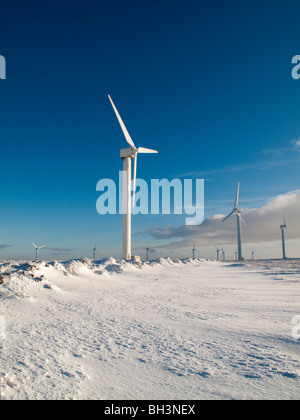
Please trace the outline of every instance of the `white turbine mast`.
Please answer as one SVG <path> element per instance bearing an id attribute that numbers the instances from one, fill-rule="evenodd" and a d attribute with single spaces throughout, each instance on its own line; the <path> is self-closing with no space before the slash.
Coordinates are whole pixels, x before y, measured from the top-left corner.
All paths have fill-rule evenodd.
<path id="1" fill-rule="evenodd" d="M 126 140 L 130 147 L 131 148 L 122 149 L 120 154 L 123 161 L 123 170 L 124 174 L 123 185 L 123 257 L 126 261 L 132 258 L 131 249 L 131 219 L 132 205 L 135 206 L 136 183 L 137 175 L 137 158 L 138 154 L 151 154 L 153 153 L 157 154 L 158 152 L 154 150 L 140 147 L 137 149 L 125 126 L 109 94 L 108 96 L 118 120 Z M 131 159 L 134 159 L 134 166 L 133 187 L 132 189 Z M 133 201 L 131 201 L 131 192 L 133 188 Z"/>
<path id="2" fill-rule="evenodd" d="M 226 217 L 222 220 L 222 222 L 226 221 L 229 218 L 234 214 L 236 214 L 237 220 L 237 232 L 238 252 L 238 260 L 241 261 L 243 260 L 242 251 L 242 247 L 241 228 L 241 223 L 242 221 L 245 226 L 245 223 L 241 215 L 241 210 L 239 207 L 238 209 L 239 199 L 240 183 L 238 183 L 237 191 L 236 196 L 234 207 L 231 213 Z"/>
<path id="3" fill-rule="evenodd" d="M 32 244 L 36 250 L 36 261 L 38 261 L 38 258 L 39 250 L 42 249 L 46 248 L 46 246 L 39 246 L 41 247 L 36 246 L 32 241 Z"/>

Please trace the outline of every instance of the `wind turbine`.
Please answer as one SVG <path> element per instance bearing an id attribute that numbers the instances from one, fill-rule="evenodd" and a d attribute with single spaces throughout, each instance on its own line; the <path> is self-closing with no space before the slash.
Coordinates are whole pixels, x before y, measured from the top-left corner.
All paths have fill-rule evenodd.
<path id="1" fill-rule="evenodd" d="M 255 251 L 252 251 L 252 259 L 254 262 L 255 258 Z"/>
<path id="2" fill-rule="evenodd" d="M 148 242 L 146 244 L 146 261 L 149 261 L 149 250 L 150 250 Z"/>
<path id="3" fill-rule="evenodd" d="M 235 213 L 237 218 L 237 232 L 238 252 L 238 260 L 241 261 L 243 260 L 242 253 L 242 248 L 241 229 L 241 222 L 245 223 L 241 215 L 241 210 L 239 207 L 238 209 L 239 197 L 240 183 L 238 183 L 237 191 L 236 196 L 234 207 L 231 213 L 226 217 L 221 221 L 223 222 L 225 221 L 229 218 Z"/>
<path id="4" fill-rule="evenodd" d="M 37 247 L 39 246 L 36 246 L 33 242 L 32 244 L 36 250 L 36 261 L 38 261 L 38 256 L 39 250 L 45 248 L 45 246 Z"/>
<path id="5" fill-rule="evenodd" d="M 192 249 L 193 255 L 193 260 L 195 260 L 195 255 L 197 252 L 200 256 L 200 252 L 195 248 L 195 243 L 193 243 L 193 251 Z"/>
<path id="6" fill-rule="evenodd" d="M 215 246 L 217 253 L 217 260 L 218 262 L 220 260 L 219 255 L 220 257 L 220 252 L 224 250 L 222 249 L 217 248 L 217 246 Z"/>
<path id="7" fill-rule="evenodd" d="M 124 174 L 123 181 L 123 258 L 126 260 L 131 259 L 131 212 L 132 208 L 131 195 L 132 186 L 131 163 L 131 159 L 134 159 L 133 193 L 133 206 L 135 206 L 136 181 L 137 175 L 137 157 L 139 153 L 146 154 L 158 153 L 157 151 L 140 147 L 137 149 L 125 126 L 109 94 L 108 96 L 110 101 L 120 125 L 126 140 L 130 147 L 131 148 L 122 149 L 120 154 L 123 161 L 123 170 Z"/>
<path id="8" fill-rule="evenodd" d="M 88 252 L 93 252 L 93 260 L 97 259 L 96 258 L 97 247 L 97 243 L 95 243 L 95 245 L 93 249 Z"/>
<path id="9" fill-rule="evenodd" d="M 224 249 L 222 249 L 222 254 L 223 262 L 227 261 L 226 260 L 226 254 Z"/>
<path id="10" fill-rule="evenodd" d="M 282 245 L 283 259 L 287 259 L 286 256 L 285 238 L 285 229 L 287 232 L 287 228 L 285 214 L 284 212 L 284 224 L 280 226 L 281 233 L 282 239 Z"/>

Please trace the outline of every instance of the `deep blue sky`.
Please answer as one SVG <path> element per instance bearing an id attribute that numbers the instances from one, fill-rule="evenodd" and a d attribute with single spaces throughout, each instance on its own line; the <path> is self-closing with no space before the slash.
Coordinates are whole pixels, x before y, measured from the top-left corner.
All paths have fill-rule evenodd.
<path id="1" fill-rule="evenodd" d="M 67 251 L 55 256 L 55 251 L 43 251 L 46 258 L 84 257 L 97 239 L 103 256 L 120 256 L 122 218 L 118 216 L 101 217 L 96 212 L 96 182 L 102 178 L 118 179 L 118 171 L 123 167 L 118 152 L 126 144 L 107 97 L 110 93 L 136 144 L 160 150 L 159 156 L 141 156 L 138 175 L 145 179 L 193 176 L 206 179 L 206 217 L 229 211 L 232 206 L 237 181 L 241 181 L 241 206 L 249 208 L 261 206 L 271 197 L 300 188 L 299 162 L 300 155 L 290 141 L 300 138 L 300 81 L 291 79 L 292 57 L 300 52 L 300 5 L 298 0 L 230 1 L 169 0 L 151 1 L 95 1 L 88 0 L 12 1 L 1 4 L 0 39 L 0 54 L 7 59 L 7 80 L 0 80 L 1 163 L 0 168 L 1 201 L 0 218 L 0 243 L 12 246 L 0 251 L 3 257 L 28 258 L 35 254 L 30 241 L 54 248 L 63 248 Z M 183 223 L 183 218 L 176 216 L 153 217 L 135 217 L 133 227 L 135 231 Z M 147 235 L 138 234 L 134 239 L 134 245 L 144 244 Z"/>

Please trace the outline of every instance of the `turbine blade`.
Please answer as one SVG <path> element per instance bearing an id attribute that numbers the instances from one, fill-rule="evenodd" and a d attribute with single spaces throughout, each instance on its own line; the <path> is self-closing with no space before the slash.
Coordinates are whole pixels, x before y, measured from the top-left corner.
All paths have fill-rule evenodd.
<path id="1" fill-rule="evenodd" d="M 235 213 L 235 210 L 233 210 L 229 215 L 222 220 L 222 223 L 227 220 L 227 219 L 231 217 L 231 215 Z"/>
<path id="2" fill-rule="evenodd" d="M 37 249 L 39 248 L 32 242 L 32 245 Z"/>
<path id="3" fill-rule="evenodd" d="M 150 149 L 139 147 L 138 150 L 139 153 L 148 154 L 157 154 L 158 152 L 158 151 Z"/>
<path id="4" fill-rule="evenodd" d="M 109 94 L 108 97 L 110 101 L 116 115 L 122 130 L 127 142 L 129 143 L 129 145 L 135 148 L 136 148 L 133 141 L 130 136 L 116 108 Z"/>
<path id="5" fill-rule="evenodd" d="M 239 193 L 240 187 L 240 183 L 238 183 L 237 191 L 236 195 L 235 206 L 236 209 L 238 207 L 239 199 Z"/>
<path id="6" fill-rule="evenodd" d="M 238 216 L 244 225 L 246 226 L 246 224 L 241 215 L 239 212 L 235 211 L 235 212 Z"/>
<path id="7" fill-rule="evenodd" d="M 287 227 L 285 228 L 289 237 L 292 238 L 292 236 L 290 232 Z"/>

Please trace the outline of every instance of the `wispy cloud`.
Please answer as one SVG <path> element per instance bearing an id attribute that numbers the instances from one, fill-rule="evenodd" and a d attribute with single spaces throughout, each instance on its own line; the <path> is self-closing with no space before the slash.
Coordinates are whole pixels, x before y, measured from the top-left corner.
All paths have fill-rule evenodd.
<path id="1" fill-rule="evenodd" d="M 67 254 L 71 252 L 74 249 L 68 248 L 64 248 L 48 247 L 43 248 L 50 251 L 54 251 L 53 252 L 51 255 L 63 254 Z"/>
<path id="2" fill-rule="evenodd" d="M 299 153 L 300 151 L 300 139 L 295 139 L 291 141 L 291 142 Z"/>
<path id="3" fill-rule="evenodd" d="M 4 249 L 9 248 L 12 246 L 10 245 L 4 244 L 0 244 L 0 249 Z"/>
<path id="4" fill-rule="evenodd" d="M 283 213 L 285 210 L 287 223 L 291 237 L 298 240 L 300 236 L 299 209 L 300 211 L 300 190 L 281 195 L 272 199 L 265 205 L 259 208 L 253 209 L 244 209 L 243 215 L 246 225 L 243 229 L 244 242 L 265 242 L 278 240 L 279 236 L 279 228 L 283 221 Z M 220 243 L 225 244 L 236 243 L 236 219 L 233 217 L 222 224 L 223 214 L 217 214 L 212 217 L 205 220 L 203 224 L 198 226 L 168 226 L 164 228 L 153 228 L 148 231 L 155 239 L 164 241 L 163 245 L 156 246 L 157 249 L 161 247 L 170 249 L 190 247 L 192 241 L 197 241 L 198 246 L 205 246 L 218 244 Z M 167 245 L 165 241 L 170 241 Z"/>
<path id="5" fill-rule="evenodd" d="M 204 171 L 193 171 L 182 174 L 178 177 L 182 178 L 185 177 L 200 177 L 204 178 L 210 176 L 214 176 L 228 174 L 232 174 L 252 170 L 258 170 L 265 171 L 273 168 L 280 167 L 292 164 L 299 163 L 300 157 L 294 154 L 295 150 L 300 152 L 300 139 L 295 139 L 290 141 L 286 147 L 279 148 L 275 148 L 263 149 L 260 154 L 266 158 L 256 162 L 242 164 L 232 165 L 232 166 Z"/>
<path id="6" fill-rule="evenodd" d="M 270 156 L 274 156 L 279 157 L 285 155 L 283 154 L 292 153 L 296 150 L 295 149 L 300 152 L 300 138 L 298 139 L 294 139 L 289 142 L 288 146 L 280 148 L 274 148 L 264 149 L 262 152 L 263 155 Z"/>

